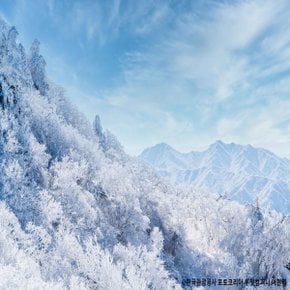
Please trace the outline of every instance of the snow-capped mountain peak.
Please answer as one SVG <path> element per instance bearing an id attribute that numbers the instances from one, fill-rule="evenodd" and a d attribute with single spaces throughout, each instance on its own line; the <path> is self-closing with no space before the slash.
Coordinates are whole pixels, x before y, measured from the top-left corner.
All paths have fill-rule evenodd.
<path id="1" fill-rule="evenodd" d="M 250 202 L 254 200 L 254 196 L 257 196 L 261 203 L 279 211 L 286 212 L 290 212 L 290 160 L 276 156 L 275 154 L 262 148 L 256 148 L 251 145 L 241 145 L 233 143 L 228 144 L 218 140 L 202 152 L 191 151 L 190 153 L 181 153 L 173 149 L 169 145 L 163 146 L 162 157 L 156 152 L 152 155 L 153 147 L 144 150 L 140 157 L 144 161 L 154 167 L 163 177 L 167 177 L 175 184 L 188 184 L 222 194 L 226 194 L 228 198 L 244 202 Z"/>

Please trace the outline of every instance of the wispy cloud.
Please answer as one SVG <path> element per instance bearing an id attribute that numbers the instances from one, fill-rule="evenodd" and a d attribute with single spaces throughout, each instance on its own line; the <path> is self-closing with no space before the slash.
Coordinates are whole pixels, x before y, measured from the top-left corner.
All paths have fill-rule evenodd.
<path id="1" fill-rule="evenodd" d="M 288 59 L 290 35 L 283 32 L 289 30 L 289 22 L 285 19 L 290 16 L 286 8 L 290 5 L 285 1 L 236 1 L 218 3 L 213 1 L 209 11 L 204 11 L 200 14 L 192 11 L 177 16 L 173 29 L 164 32 L 157 41 L 144 51 L 131 52 L 123 61 L 126 93 L 128 99 L 138 98 L 138 102 L 151 102 L 162 111 L 167 110 L 175 117 L 183 114 L 190 121 L 191 138 L 184 138 L 180 141 L 182 133 L 172 130 L 170 140 L 174 139 L 175 146 L 185 148 L 184 144 L 189 142 L 194 146 L 202 147 L 210 138 L 202 131 L 204 130 L 215 139 L 224 139 L 244 143 L 264 144 L 275 149 L 277 144 L 283 139 L 281 135 L 287 131 L 278 127 L 278 123 L 283 121 L 283 115 L 271 113 L 271 107 L 275 111 L 286 105 L 280 100 L 289 95 L 290 89 L 288 84 L 290 63 Z M 260 125 L 258 130 L 253 129 L 253 124 Z M 268 131 L 268 138 L 264 137 Z"/>
<path id="2" fill-rule="evenodd" d="M 163 21 L 170 11 L 169 6 L 165 1 L 136 1 L 130 0 L 126 1 L 116 0 L 112 0 L 104 2 L 100 1 L 91 1 L 87 0 L 83 1 L 78 0 L 72 3 L 71 17 L 74 21 L 69 22 L 73 24 L 73 28 L 77 31 L 85 31 L 88 42 L 97 39 L 100 45 L 104 45 L 108 41 L 110 41 L 118 36 L 119 33 L 130 34 L 145 34 L 150 32 Z"/>
<path id="3" fill-rule="evenodd" d="M 142 67 L 139 71 L 138 75 L 143 75 L 147 70 L 147 75 L 152 75 L 148 72 L 148 68 L 155 72 L 161 71 L 171 74 L 172 78 L 194 82 L 203 95 L 210 92 L 213 101 L 219 101 L 231 96 L 251 81 L 253 71 L 256 67 L 252 67 L 252 56 L 255 57 L 249 50 L 254 49 L 256 43 L 274 19 L 278 16 L 282 9 L 282 5 L 274 5 L 274 1 L 241 1 L 234 4 L 224 4 L 216 5 L 212 11 L 209 11 L 207 17 L 196 16 L 192 12 L 176 17 L 177 19 L 173 31 L 167 32 L 153 48 L 149 57 L 147 52 L 146 57 L 138 55 L 142 65 L 135 66 L 134 69 Z M 132 59 L 136 64 L 136 57 Z M 131 75 L 137 75 L 134 71 Z"/>
<path id="4" fill-rule="evenodd" d="M 96 113 L 100 114 L 106 126 L 118 136 L 131 153 L 138 153 L 142 148 L 161 141 L 169 142 L 176 148 L 186 150 L 203 147 L 210 142 L 221 139 L 243 143 L 251 143 L 270 148 L 286 155 L 290 140 L 288 113 L 290 86 L 290 4 L 287 0 L 207 1 L 125 0 L 95 1 L 90 0 L 62 1 L 51 0 L 39 1 L 19 0 L 12 8 L 14 18 L 7 17 L 10 22 L 17 24 L 25 34 L 38 32 L 44 40 L 44 53 L 50 66 L 48 71 L 53 78 L 60 81 L 67 89 L 70 97 L 91 117 Z M 32 26 L 32 20 L 38 24 Z"/>

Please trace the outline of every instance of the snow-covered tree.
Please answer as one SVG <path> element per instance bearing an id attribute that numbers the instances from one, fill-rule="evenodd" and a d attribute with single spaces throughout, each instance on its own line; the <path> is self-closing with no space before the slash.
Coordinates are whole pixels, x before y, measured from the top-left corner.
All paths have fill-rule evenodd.
<path id="1" fill-rule="evenodd" d="M 32 79 L 35 87 L 38 91 L 39 90 L 42 95 L 46 94 L 46 93 L 48 89 L 48 85 L 46 81 L 45 70 L 46 63 L 41 54 L 40 56 L 39 50 L 39 46 L 40 44 L 38 40 L 34 40 L 30 49 L 29 61 L 28 61 Z"/>

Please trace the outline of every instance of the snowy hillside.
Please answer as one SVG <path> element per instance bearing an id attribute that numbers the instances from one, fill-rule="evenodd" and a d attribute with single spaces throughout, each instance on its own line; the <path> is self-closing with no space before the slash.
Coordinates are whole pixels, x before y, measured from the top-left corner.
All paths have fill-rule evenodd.
<path id="1" fill-rule="evenodd" d="M 244 146 L 232 143 L 226 144 L 220 141 L 218 141 L 202 152 L 197 152 L 181 153 L 175 150 L 168 145 L 163 143 L 144 150 L 140 158 L 155 168 L 161 176 L 169 178 L 175 184 L 182 184 L 191 185 L 197 188 L 201 188 L 218 193 L 230 199 L 246 203 L 249 202 L 254 202 L 258 199 L 259 204 L 263 205 L 281 212 L 290 213 L 290 160 L 279 157 L 267 150 L 259 148 L 255 148 L 250 145 Z"/>
<path id="2" fill-rule="evenodd" d="M 36 40 L 28 53 L 17 40 L 17 30 L 0 20 L 0 224 L 0 289 L 102 289 L 107 290 L 130 289 L 181 289 L 183 279 L 196 277 L 255 278 L 287 278 L 289 272 L 284 266 L 289 262 L 290 250 L 290 225 L 288 217 L 253 205 L 245 206 L 210 194 L 189 189 L 180 190 L 166 183 L 150 168 L 126 155 L 118 141 L 111 133 L 103 129 L 98 116 L 92 126 L 64 96 L 63 90 L 48 80 L 45 73 L 45 61 L 39 52 L 39 44 Z"/>

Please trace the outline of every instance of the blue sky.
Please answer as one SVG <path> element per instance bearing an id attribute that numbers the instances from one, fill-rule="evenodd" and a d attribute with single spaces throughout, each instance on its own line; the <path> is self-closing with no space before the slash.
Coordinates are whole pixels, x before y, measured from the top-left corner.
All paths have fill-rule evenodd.
<path id="1" fill-rule="evenodd" d="M 20 40 L 28 49 L 34 38 L 40 39 L 42 52 L 47 62 L 47 74 L 52 80 L 65 88 L 68 97 L 93 121 L 95 113 L 100 115 L 104 126 L 116 135 L 129 153 L 138 154 L 146 147 L 163 141 L 182 151 L 204 148 L 217 140 L 247 144 L 268 148 L 282 156 L 290 156 L 290 2 L 285 0 L 226 1 L 200 0 L 193 1 L 187 0 L 108 0 L 104 1 L 82 0 L 0 0 L 0 12 L 2 17 L 11 24 L 15 25 L 20 33 Z"/>

